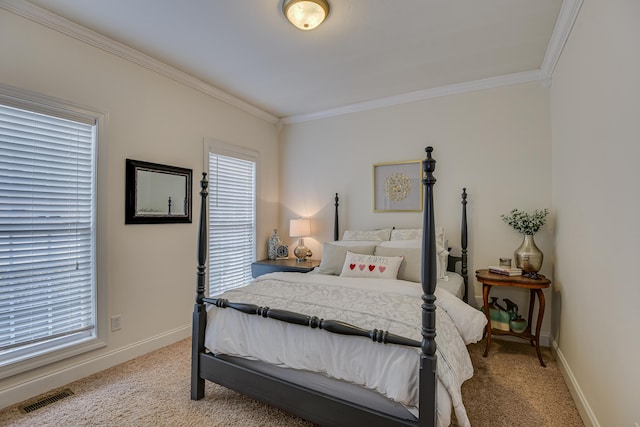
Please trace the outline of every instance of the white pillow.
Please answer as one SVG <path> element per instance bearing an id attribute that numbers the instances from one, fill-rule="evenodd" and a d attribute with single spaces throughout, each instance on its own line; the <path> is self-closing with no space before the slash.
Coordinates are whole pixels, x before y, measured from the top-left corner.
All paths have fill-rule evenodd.
<path id="1" fill-rule="evenodd" d="M 372 244 L 356 246 L 346 246 L 335 244 L 338 242 L 325 242 L 323 245 L 322 257 L 320 266 L 313 270 L 314 272 L 322 274 L 339 275 L 342 270 L 347 252 L 349 250 L 355 253 L 371 255 L 373 254 L 376 246 Z"/>
<path id="2" fill-rule="evenodd" d="M 396 279 L 397 277 L 399 268 L 403 260 L 402 256 L 394 257 L 386 257 L 371 255 L 366 255 L 358 254 L 348 251 L 345 260 L 340 277 L 360 277 L 373 278 Z"/>
<path id="3" fill-rule="evenodd" d="M 390 240 L 418 240 L 422 239 L 422 228 L 417 228 L 415 229 L 393 229 L 391 233 Z"/>
<path id="4" fill-rule="evenodd" d="M 447 271 L 449 252 L 443 248 L 437 253 L 436 259 L 437 269 L 437 278 L 440 280 L 448 280 Z"/>
<path id="5" fill-rule="evenodd" d="M 337 241 L 329 242 L 332 244 L 338 246 L 352 247 L 354 246 L 358 247 L 359 246 L 367 246 L 371 245 L 375 246 L 381 242 L 378 240 L 339 240 L 341 241 Z"/>
<path id="6" fill-rule="evenodd" d="M 422 249 L 422 240 L 410 239 L 412 240 L 395 240 L 380 242 L 379 241 L 378 246 L 393 248 L 413 248 Z"/>
<path id="7" fill-rule="evenodd" d="M 391 233 L 391 229 L 381 229 L 377 230 L 347 230 L 344 232 L 342 240 L 378 241 L 388 241 Z"/>
<path id="8" fill-rule="evenodd" d="M 416 240 L 420 241 L 422 238 L 422 227 L 417 229 L 393 229 L 391 232 L 390 239 L 388 239 L 392 241 L 401 240 Z M 436 246 L 440 246 L 446 248 L 446 241 L 445 228 L 442 226 L 435 226 L 436 240 Z"/>
<path id="9" fill-rule="evenodd" d="M 436 237 L 435 235 L 436 244 L 437 248 L 438 246 L 442 247 L 446 249 L 446 243 L 445 228 L 441 226 L 440 227 L 436 226 L 435 229 Z"/>

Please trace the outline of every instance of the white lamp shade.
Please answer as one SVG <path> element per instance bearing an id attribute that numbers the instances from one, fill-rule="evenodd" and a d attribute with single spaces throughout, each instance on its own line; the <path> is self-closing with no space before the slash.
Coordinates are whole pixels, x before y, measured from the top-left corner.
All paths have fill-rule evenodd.
<path id="1" fill-rule="evenodd" d="M 310 224 L 310 220 L 306 219 L 296 219 L 294 220 L 290 220 L 290 231 L 289 233 L 290 237 L 303 237 L 310 236 L 311 234 Z"/>
<path id="2" fill-rule="evenodd" d="M 311 30 L 315 28 L 323 22 L 327 15 L 329 10 L 329 6 L 326 0 L 285 0 L 283 4 L 283 11 L 288 20 L 296 27 L 303 30 Z"/>

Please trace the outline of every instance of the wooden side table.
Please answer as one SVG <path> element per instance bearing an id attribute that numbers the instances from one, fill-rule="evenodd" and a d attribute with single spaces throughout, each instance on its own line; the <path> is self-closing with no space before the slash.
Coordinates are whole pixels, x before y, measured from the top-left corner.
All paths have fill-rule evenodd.
<path id="1" fill-rule="evenodd" d="M 267 259 L 253 262 L 251 267 L 252 269 L 252 276 L 255 278 L 261 275 L 273 272 L 297 272 L 306 273 L 312 270 L 321 264 L 319 260 L 307 260 L 299 263 L 296 258 L 290 258 L 288 259 L 281 259 L 271 260 Z"/>
<path id="2" fill-rule="evenodd" d="M 550 286 L 550 280 L 541 275 L 539 279 L 532 279 L 521 276 L 509 276 L 492 273 L 490 273 L 488 269 L 476 270 L 476 279 L 483 284 L 483 296 L 484 310 L 488 321 L 487 326 L 487 339 L 485 351 L 482 357 L 487 357 L 491 343 L 492 335 L 506 335 L 515 336 L 530 341 L 531 345 L 535 347 L 541 366 L 546 367 L 541 355 L 539 343 L 540 330 L 545 308 L 545 298 L 542 290 Z M 527 328 L 522 333 L 518 333 L 511 331 L 504 331 L 492 328 L 491 323 L 488 300 L 490 291 L 493 286 L 505 286 L 522 288 L 530 290 L 528 318 Z M 536 321 L 536 327 L 532 334 L 532 321 L 535 299 L 537 295 L 539 304 L 539 308 Z"/>

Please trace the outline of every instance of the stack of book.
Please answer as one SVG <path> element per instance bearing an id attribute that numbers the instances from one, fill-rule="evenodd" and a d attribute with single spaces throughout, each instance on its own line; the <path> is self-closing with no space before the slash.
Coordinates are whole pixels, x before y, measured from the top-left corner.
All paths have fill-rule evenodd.
<path id="1" fill-rule="evenodd" d="M 522 275 L 522 269 L 513 267 L 492 266 L 488 266 L 489 272 L 508 276 L 517 276 Z"/>

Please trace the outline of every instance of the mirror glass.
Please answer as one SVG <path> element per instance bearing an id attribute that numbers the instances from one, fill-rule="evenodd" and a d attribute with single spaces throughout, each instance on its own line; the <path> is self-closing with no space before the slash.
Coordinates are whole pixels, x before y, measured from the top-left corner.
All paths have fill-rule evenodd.
<path id="1" fill-rule="evenodd" d="M 183 215 L 187 212 L 186 205 L 186 177 L 181 175 L 177 175 L 165 173 L 159 173 L 155 171 L 138 169 L 136 191 L 138 195 L 136 199 L 136 215 L 149 215 L 153 216 L 162 215 Z"/>

